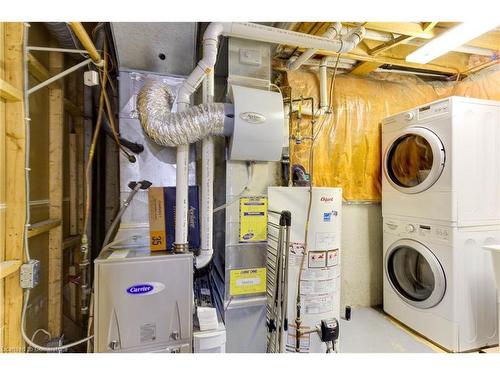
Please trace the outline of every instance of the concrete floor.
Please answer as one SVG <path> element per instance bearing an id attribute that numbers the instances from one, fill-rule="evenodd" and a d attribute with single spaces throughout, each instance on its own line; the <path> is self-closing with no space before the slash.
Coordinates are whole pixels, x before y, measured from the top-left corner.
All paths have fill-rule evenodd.
<path id="1" fill-rule="evenodd" d="M 340 325 L 340 352 L 345 353 L 432 353 L 438 351 L 433 345 L 420 338 L 399 326 L 380 310 L 373 308 L 353 308 L 350 321 L 341 320 Z"/>

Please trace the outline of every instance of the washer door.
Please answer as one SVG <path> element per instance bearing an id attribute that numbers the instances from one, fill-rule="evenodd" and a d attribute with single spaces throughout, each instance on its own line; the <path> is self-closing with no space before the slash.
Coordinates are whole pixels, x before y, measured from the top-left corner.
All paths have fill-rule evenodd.
<path id="1" fill-rule="evenodd" d="M 426 247 L 422 244 L 413 240 L 403 239 L 394 243 L 388 250 L 385 259 L 385 267 L 386 275 L 392 287 L 401 298 L 412 306 L 424 309 L 433 307 L 439 303 L 444 296 L 446 289 L 446 278 L 442 267 L 435 255 Z"/>
<path id="2" fill-rule="evenodd" d="M 415 127 L 406 130 L 393 141 L 387 149 L 384 158 L 384 172 L 390 184 L 399 191 L 410 194 L 418 193 L 424 191 L 433 185 L 439 178 L 443 170 L 445 161 L 445 152 L 442 143 L 435 133 L 425 128 Z"/>

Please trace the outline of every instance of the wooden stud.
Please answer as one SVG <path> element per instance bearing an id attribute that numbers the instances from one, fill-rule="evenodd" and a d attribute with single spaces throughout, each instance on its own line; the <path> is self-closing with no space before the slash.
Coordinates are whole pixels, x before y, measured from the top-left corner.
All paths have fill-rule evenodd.
<path id="1" fill-rule="evenodd" d="M 6 184 L 5 175 L 5 100 L 0 98 L 0 261 L 4 261 L 5 257 L 5 188 Z M 5 322 L 4 315 L 4 283 L 3 279 L 0 279 L 0 353 L 3 352 L 4 322 Z M 0 21 L 0 79 L 4 79 L 4 55 L 5 57 L 4 48 L 4 23 Z"/>
<path id="2" fill-rule="evenodd" d="M 55 228 L 61 225 L 61 220 L 48 219 L 37 223 L 31 224 L 29 229 L 28 232 L 28 238 L 31 238 L 47 232 L 54 228 Z"/>
<path id="3" fill-rule="evenodd" d="M 18 270 L 21 264 L 21 260 L 12 260 L 8 261 L 4 261 L 0 262 L 0 279 L 3 279 Z"/>
<path id="4" fill-rule="evenodd" d="M 6 102 L 5 106 L 6 118 L 6 140 L 5 144 L 6 162 L 6 181 L 10 182 L 6 185 L 6 201 L 7 205 L 5 220 L 5 260 L 23 261 L 23 237 L 25 221 L 25 207 L 26 203 L 24 170 L 25 164 L 25 128 L 23 100 L 14 102 Z M 19 271 L 15 271 L 5 278 L 5 311 L 4 348 L 8 351 L 24 351 L 24 344 L 20 331 L 23 296 L 22 290 L 19 285 Z M 18 90 L 23 90 L 23 43 L 24 27 L 23 23 L 4 23 L 5 57 L 5 80 Z"/>
<path id="5" fill-rule="evenodd" d="M 21 90 L 16 88 L 7 82 L 2 79 L 0 79 L 0 98 L 6 99 L 8 101 L 22 101 L 23 99 L 23 94 Z"/>
<path id="6" fill-rule="evenodd" d="M 41 82 L 46 80 L 50 78 L 50 76 L 49 72 L 45 67 L 35 56 L 30 53 L 28 55 L 28 64 L 29 72 L 37 81 Z"/>
<path id="7" fill-rule="evenodd" d="M 76 235 L 64 239 L 63 242 L 63 247 L 62 245 L 63 250 L 72 249 L 80 245 L 81 236 L 77 235 Z"/>
<path id="8" fill-rule="evenodd" d="M 62 174 L 63 152 L 63 127 L 64 111 L 63 100 L 64 98 L 62 86 L 49 88 L 49 218 L 53 220 L 62 220 L 63 204 L 63 185 Z M 62 319 L 62 226 L 57 226 L 49 231 L 48 293 L 48 328 L 53 336 L 59 336 L 61 333 Z M 64 69 L 64 57 L 62 53 L 58 52 L 49 52 L 49 70 L 51 75 L 55 75 Z"/>
<path id="9" fill-rule="evenodd" d="M 80 110 L 80 108 L 69 99 L 68 98 L 64 98 L 64 107 L 65 111 L 72 115 L 75 119 L 76 121 L 76 117 L 80 117 L 84 115 L 83 114 Z"/>

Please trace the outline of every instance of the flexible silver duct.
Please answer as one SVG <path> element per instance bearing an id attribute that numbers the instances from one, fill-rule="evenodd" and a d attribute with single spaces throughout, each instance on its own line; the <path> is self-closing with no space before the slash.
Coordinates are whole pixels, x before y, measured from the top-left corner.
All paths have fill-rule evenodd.
<path id="1" fill-rule="evenodd" d="M 184 111 L 175 113 L 171 112 L 172 106 L 174 102 L 174 96 L 169 87 L 161 81 L 152 80 L 145 83 L 138 95 L 137 102 L 137 106 L 140 122 L 147 136 L 160 145 L 173 147 L 174 146 L 190 144 L 198 141 L 210 135 L 224 135 L 224 125 L 225 117 L 224 104 L 218 103 L 200 105 L 191 107 Z"/>

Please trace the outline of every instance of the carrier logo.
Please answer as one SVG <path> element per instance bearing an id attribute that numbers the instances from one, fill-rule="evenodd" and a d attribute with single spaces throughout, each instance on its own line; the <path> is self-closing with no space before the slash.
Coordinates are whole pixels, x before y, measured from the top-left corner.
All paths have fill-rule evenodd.
<path id="1" fill-rule="evenodd" d="M 331 202 L 335 199 L 332 197 L 321 197 L 320 201 L 323 202 Z"/>
<path id="2" fill-rule="evenodd" d="M 245 121 L 249 123 L 256 124 L 260 124 L 265 122 L 266 120 L 265 116 L 255 112 L 244 112 L 239 115 L 240 118 Z"/>
<path id="3" fill-rule="evenodd" d="M 147 283 L 136 284 L 127 288 L 126 290 L 128 294 L 137 295 L 149 295 L 153 294 L 158 293 L 164 289 L 165 285 L 161 283 L 157 282 L 149 282 Z"/>

